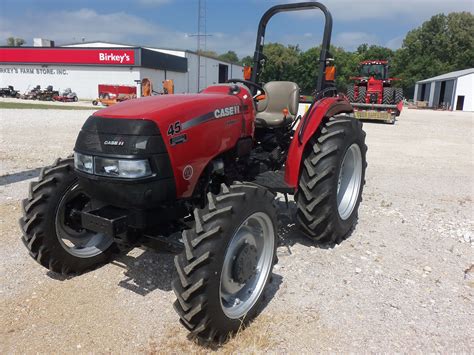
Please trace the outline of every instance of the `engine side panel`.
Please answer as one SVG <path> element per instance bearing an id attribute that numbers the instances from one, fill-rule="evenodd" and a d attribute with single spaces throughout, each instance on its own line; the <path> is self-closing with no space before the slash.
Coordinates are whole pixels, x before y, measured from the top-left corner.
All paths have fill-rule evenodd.
<path id="1" fill-rule="evenodd" d="M 289 148 L 285 171 L 285 182 L 290 186 L 297 189 L 303 154 L 305 149 L 310 139 L 317 131 L 322 121 L 326 117 L 330 117 L 342 113 L 353 113 L 352 105 L 343 97 L 329 97 L 322 99 L 313 105 L 313 107 L 306 113 L 295 132 L 295 135 Z M 304 126 L 304 131 L 300 140 L 299 135 Z"/>

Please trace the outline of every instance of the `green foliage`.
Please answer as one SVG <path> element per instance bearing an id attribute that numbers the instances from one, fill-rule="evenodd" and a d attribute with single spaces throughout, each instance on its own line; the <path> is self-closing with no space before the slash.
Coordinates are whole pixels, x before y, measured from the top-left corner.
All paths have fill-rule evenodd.
<path id="1" fill-rule="evenodd" d="M 200 55 L 217 59 L 219 56 L 215 51 L 207 50 L 200 50 L 196 52 L 196 53 Z"/>
<path id="2" fill-rule="evenodd" d="M 276 43 L 270 43 L 264 46 L 263 54 L 267 57 L 261 77 L 261 79 L 264 83 L 273 80 L 279 81 L 282 80 L 290 80 L 296 76 L 301 52 L 297 46 L 290 45 L 286 47 L 284 45 Z"/>
<path id="3" fill-rule="evenodd" d="M 468 12 L 441 14 L 435 16 L 407 34 L 403 42 L 402 48 L 395 53 L 394 62 L 394 70 L 402 79 L 402 85 L 406 93 L 412 93 L 416 81 L 435 76 L 452 71 L 474 67 L 474 15 Z"/>
<path id="4" fill-rule="evenodd" d="M 241 59 L 241 64 L 244 66 L 252 66 L 253 64 L 253 57 L 251 56 L 246 56 Z"/>
<path id="5" fill-rule="evenodd" d="M 393 83 L 397 86 L 402 86 L 406 97 L 412 96 L 416 81 L 435 76 L 452 71 L 474 67 L 474 15 L 467 12 L 445 14 L 436 15 L 406 35 L 401 48 L 395 51 L 391 49 L 376 45 L 362 44 L 352 53 L 338 47 L 331 47 L 330 51 L 334 58 L 337 71 L 336 84 L 339 91 L 346 92 L 348 85 L 354 85 L 350 77 L 357 76 L 359 62 L 366 60 L 388 60 L 390 65 L 389 72 L 390 76 L 402 79 Z M 270 43 L 264 46 L 265 64 L 261 77 L 261 82 L 267 82 L 273 80 L 288 80 L 297 82 L 303 94 L 311 94 L 315 88 L 318 74 L 320 47 L 311 48 L 305 51 L 301 51 L 298 46 Z M 238 58 L 233 50 L 219 56 L 213 52 L 205 54 L 232 62 L 238 62 Z M 253 65 L 253 57 L 247 56 L 240 60 L 241 65 Z"/>
<path id="6" fill-rule="evenodd" d="M 239 59 L 237 55 L 234 51 L 229 51 L 226 53 L 222 54 L 218 56 L 218 59 L 229 62 L 234 63 L 240 63 Z"/>

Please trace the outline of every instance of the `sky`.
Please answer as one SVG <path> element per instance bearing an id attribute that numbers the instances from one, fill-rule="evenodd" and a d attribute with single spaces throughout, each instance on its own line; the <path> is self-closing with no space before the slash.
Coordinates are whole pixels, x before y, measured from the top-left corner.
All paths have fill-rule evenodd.
<path id="1" fill-rule="evenodd" d="M 168 48 L 196 50 L 198 40 L 193 36 L 197 31 L 198 0 L 75 0 L 71 1 L 43 0 L 0 0 L 0 45 L 4 45 L 9 36 L 24 38 L 28 46 L 33 44 L 33 38 L 38 37 L 54 40 L 57 45 L 87 41 L 103 41 Z M 330 9 L 334 20 L 332 43 L 347 50 L 354 50 L 362 43 L 381 45 L 395 49 L 400 47 L 407 32 L 418 26 L 435 14 L 462 11 L 474 12 L 474 0 L 332 0 L 322 2 Z M 207 48 L 220 54 L 233 49 L 239 56 L 252 55 L 254 48 L 258 22 L 262 14 L 273 5 L 298 1 L 286 0 L 206 0 Z M 311 10 L 275 15 L 267 26 L 266 43 L 271 42 L 298 45 L 304 50 L 320 44 L 324 22 L 321 11 Z"/>

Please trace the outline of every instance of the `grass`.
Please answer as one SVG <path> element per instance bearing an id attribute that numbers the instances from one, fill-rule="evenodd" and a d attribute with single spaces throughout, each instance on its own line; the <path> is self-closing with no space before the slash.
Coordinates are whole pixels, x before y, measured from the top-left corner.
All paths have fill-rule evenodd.
<path id="1" fill-rule="evenodd" d="M 0 109 L 42 109 L 71 110 L 96 110 L 96 108 L 80 106 L 59 105 L 43 104 L 24 103 L 8 102 L 0 102 Z"/>
<path id="2" fill-rule="evenodd" d="M 264 315 L 260 315 L 255 321 L 251 322 L 249 327 L 240 329 L 235 335 L 231 336 L 229 340 L 222 344 L 200 345 L 197 340 L 184 336 L 187 332 L 180 326 L 174 325 L 165 333 L 163 342 L 159 343 L 153 340 L 149 341 L 148 348 L 143 351 L 148 355 L 171 354 L 186 354 L 205 355 L 216 352 L 220 354 L 259 353 L 266 353 L 275 349 L 278 345 L 274 340 L 271 334 L 270 327 L 277 322 L 274 317 Z"/>

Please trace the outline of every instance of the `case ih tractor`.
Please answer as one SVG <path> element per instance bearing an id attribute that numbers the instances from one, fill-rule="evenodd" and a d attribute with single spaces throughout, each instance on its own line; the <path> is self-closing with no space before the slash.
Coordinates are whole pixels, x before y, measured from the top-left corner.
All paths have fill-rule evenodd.
<path id="1" fill-rule="evenodd" d="M 351 104 L 336 92 L 329 53 L 332 19 L 325 6 L 315 1 L 274 6 L 263 15 L 259 26 L 251 80 L 230 79 L 226 84 L 212 85 L 198 94 L 153 96 L 121 103 L 98 111 L 88 118 L 78 135 L 73 157 L 62 159 L 43 169 L 38 180 L 30 185 L 29 196 L 23 202 L 23 216 L 20 221 L 24 243 L 35 260 L 51 271 L 68 275 L 80 274 L 107 262 L 115 255 L 141 245 L 164 245 L 179 250 L 175 258 L 176 274 L 172 286 L 176 295 L 174 306 L 183 325 L 195 336 L 206 341 L 222 341 L 252 319 L 259 310 L 265 287 L 270 282 L 278 241 L 275 193 L 294 194 L 297 208 L 297 222 L 305 234 L 315 242 L 338 243 L 349 234 L 356 222 L 363 187 L 366 164 L 365 134 L 361 123 L 353 118 Z M 300 93 L 296 83 L 276 80 L 260 86 L 258 78 L 265 60 L 262 54 L 267 21 L 278 12 L 320 8 L 326 17 L 315 99 L 304 117 L 296 117 Z M 255 102 L 262 92 L 266 96 L 261 102 Z"/>
<path id="2" fill-rule="evenodd" d="M 347 96 L 355 110 L 355 117 L 361 119 L 367 119 L 380 120 L 389 123 L 395 123 L 395 118 L 399 116 L 403 107 L 403 92 L 401 88 L 393 88 L 392 82 L 399 79 L 389 77 L 388 68 L 388 62 L 383 60 L 368 60 L 360 63 L 358 77 L 352 77 L 351 79 L 355 80 L 355 85 L 347 88 Z"/>

